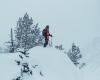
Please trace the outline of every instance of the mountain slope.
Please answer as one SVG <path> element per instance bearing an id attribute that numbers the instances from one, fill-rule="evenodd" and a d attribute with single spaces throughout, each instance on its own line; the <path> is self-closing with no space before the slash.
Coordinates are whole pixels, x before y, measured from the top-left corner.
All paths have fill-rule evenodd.
<path id="1" fill-rule="evenodd" d="M 63 51 L 58 50 L 54 48 L 47 48 L 37 47 L 35 48 L 34 48 L 29 51 L 30 53 L 30 57 L 38 61 L 40 65 L 44 68 L 44 71 L 46 71 L 44 75 L 46 75 L 45 77 L 50 80 L 67 80 L 65 79 L 73 80 L 77 80 L 75 79 L 79 77 L 79 72 L 78 70 L 69 59 L 67 56 L 67 55 L 64 54 Z"/>
<path id="2" fill-rule="evenodd" d="M 30 53 L 29 56 L 30 56 L 27 60 L 26 58 L 27 63 L 28 61 L 30 65 L 35 65 L 35 64 L 39 66 L 33 70 L 33 75 L 32 77 L 28 77 L 24 80 L 34 80 L 32 79 L 39 80 L 68 80 L 66 79 L 71 80 L 80 80 L 80 75 L 79 77 L 80 73 L 78 69 L 77 69 L 69 59 L 66 54 L 66 57 L 64 53 L 63 52 L 63 51 L 58 50 L 54 48 L 48 48 L 36 47 L 28 51 Z M 15 53 L 17 54 L 0 54 L 0 62 L 1 66 L 0 67 L 0 80 L 10 80 L 14 78 L 20 74 L 20 67 L 17 65 L 16 64 L 14 61 L 15 60 L 19 59 L 18 58 L 19 53 Z M 40 76 L 39 72 L 43 73 L 42 74 L 42 76 Z"/>

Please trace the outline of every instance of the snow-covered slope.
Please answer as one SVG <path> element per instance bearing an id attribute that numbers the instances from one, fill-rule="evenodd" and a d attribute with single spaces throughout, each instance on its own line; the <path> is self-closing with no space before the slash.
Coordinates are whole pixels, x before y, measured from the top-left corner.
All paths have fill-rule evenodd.
<path id="1" fill-rule="evenodd" d="M 0 80 L 12 80 L 15 76 L 15 74 L 16 76 L 19 71 L 19 68 L 14 61 L 17 57 L 17 55 L 15 54 L 11 54 L 7 53 L 3 54 L 1 52 L 0 57 Z"/>
<path id="2" fill-rule="evenodd" d="M 37 67 L 33 69 L 32 68 L 33 74 L 32 76 L 27 76 L 29 75 L 23 76 L 26 77 L 22 80 L 100 80 L 99 74 L 100 74 L 99 62 L 98 64 L 97 66 L 96 61 L 98 62 L 100 61 L 98 56 L 98 59 L 95 59 L 93 63 L 90 63 L 89 60 L 86 64 L 86 66 L 79 70 L 75 65 L 74 67 L 74 65 L 64 52 L 51 47 L 52 48 L 47 47 L 47 48 L 40 47 L 36 47 L 28 51 L 30 53 L 28 59 L 27 57 L 24 61 L 29 63 L 29 65 L 30 67 L 36 65 L 37 65 Z M 10 54 L 8 53 L 6 54 L 0 54 L 0 80 L 11 80 L 15 78 L 19 75 L 20 75 L 20 66 L 17 65 L 15 61 L 15 60 L 19 60 L 19 56 L 18 58 L 19 53 Z M 41 77 L 40 73 L 41 71 L 42 75 Z"/>
<path id="3" fill-rule="evenodd" d="M 28 56 L 30 56 L 26 61 L 30 63 L 31 65 L 35 65 L 35 64 L 39 66 L 34 70 L 33 71 L 33 76 L 31 78 L 36 80 L 40 79 L 39 80 L 41 79 L 42 80 L 68 80 L 66 79 L 72 80 L 76 80 L 80 78 L 78 69 L 77 69 L 69 59 L 67 56 L 67 55 L 64 54 L 63 51 L 58 50 L 54 48 L 49 48 L 38 47 L 34 48 L 29 51 L 30 55 Z M 0 70 L 0 80 L 10 80 L 14 78 L 20 74 L 20 69 L 18 65 L 17 66 L 14 60 L 18 59 L 18 54 L 20 53 L 15 53 L 17 54 L 0 54 L 0 65 L 1 63 Z M 43 75 L 42 78 L 39 74 L 40 70 L 41 71 Z M 29 80 L 31 80 L 30 78 Z"/>
<path id="4" fill-rule="evenodd" d="M 72 80 L 76 80 L 77 77 L 79 77 L 78 70 L 74 65 L 69 59 L 67 56 L 67 55 L 64 54 L 63 51 L 60 51 L 54 48 L 49 48 L 35 47 L 37 48 L 32 48 L 34 49 L 30 50 L 31 55 L 30 53 L 31 56 L 29 57 L 31 57 L 39 62 L 39 64 L 43 67 L 44 71 L 44 75 L 46 79 L 47 80 L 68 80 L 66 79 Z"/>
<path id="5" fill-rule="evenodd" d="M 93 42 L 87 44 L 85 48 L 84 46 L 82 53 L 83 53 L 83 58 L 86 63 L 86 66 L 82 69 L 81 73 L 82 71 L 84 78 L 84 80 L 100 80 L 100 38 L 95 38 Z"/>

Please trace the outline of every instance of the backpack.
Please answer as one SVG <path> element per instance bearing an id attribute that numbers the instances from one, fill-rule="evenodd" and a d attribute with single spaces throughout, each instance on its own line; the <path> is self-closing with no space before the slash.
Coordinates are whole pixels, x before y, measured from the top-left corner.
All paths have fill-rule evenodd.
<path id="1" fill-rule="evenodd" d="M 46 36 L 46 31 L 47 30 L 43 29 L 42 34 L 44 36 Z"/>

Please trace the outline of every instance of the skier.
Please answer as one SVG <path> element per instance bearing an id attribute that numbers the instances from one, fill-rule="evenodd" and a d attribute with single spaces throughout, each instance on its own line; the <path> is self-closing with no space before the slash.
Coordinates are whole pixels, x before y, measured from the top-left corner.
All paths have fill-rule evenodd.
<path id="1" fill-rule="evenodd" d="M 49 36 L 53 37 L 52 36 L 49 32 L 49 25 L 46 25 L 45 29 L 43 29 L 42 34 L 44 36 L 45 40 L 44 46 L 45 48 L 48 44 L 49 38 Z"/>

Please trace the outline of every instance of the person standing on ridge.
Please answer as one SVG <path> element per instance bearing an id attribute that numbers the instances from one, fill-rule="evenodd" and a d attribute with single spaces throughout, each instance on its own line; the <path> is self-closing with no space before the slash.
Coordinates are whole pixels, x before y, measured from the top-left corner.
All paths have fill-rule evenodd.
<path id="1" fill-rule="evenodd" d="M 46 25 L 45 29 L 43 29 L 42 34 L 44 36 L 45 40 L 44 46 L 45 48 L 48 44 L 49 38 L 49 36 L 53 37 L 52 36 L 49 32 L 49 25 Z"/>

